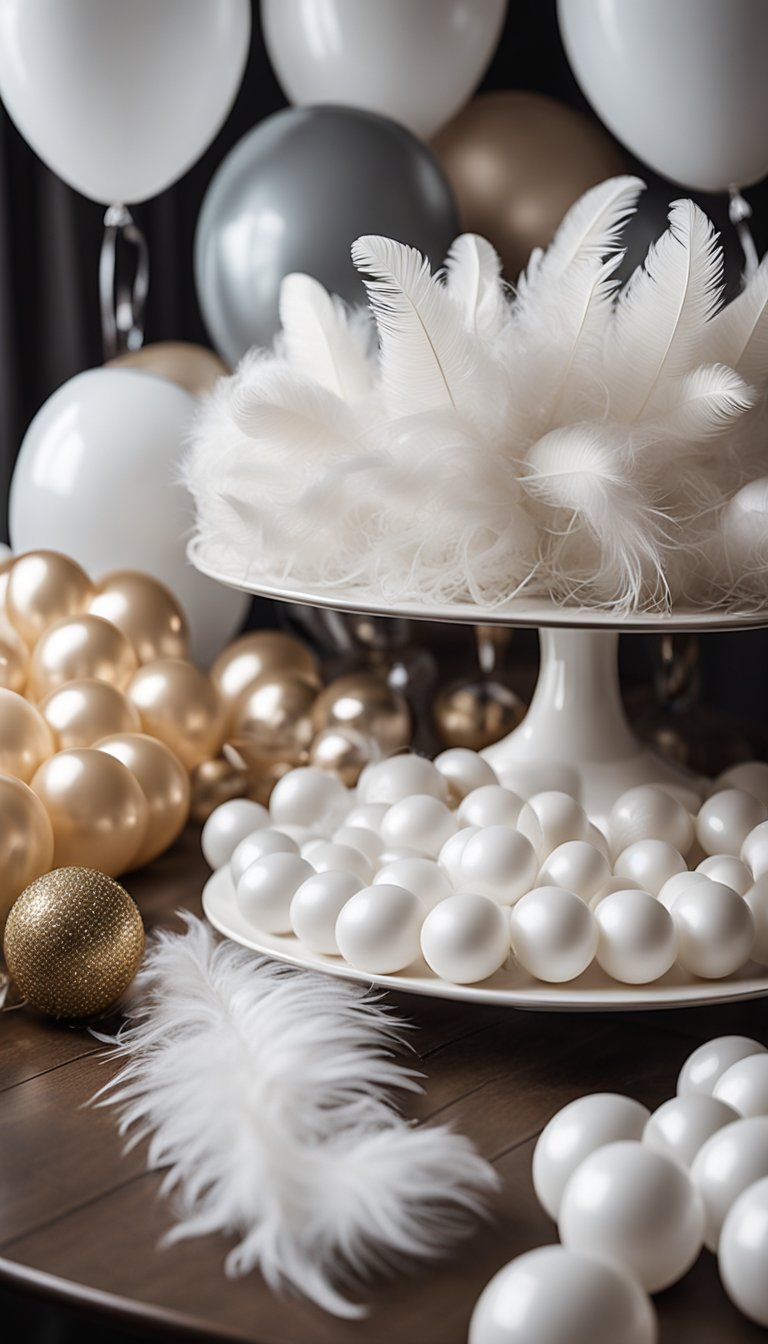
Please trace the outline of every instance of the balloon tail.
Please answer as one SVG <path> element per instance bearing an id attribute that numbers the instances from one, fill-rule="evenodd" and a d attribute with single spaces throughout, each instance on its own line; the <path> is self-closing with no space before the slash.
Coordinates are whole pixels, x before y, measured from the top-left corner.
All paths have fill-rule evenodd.
<path id="1" fill-rule="evenodd" d="M 758 268 L 759 260 L 755 243 L 748 221 L 752 215 L 752 208 L 736 186 L 731 186 L 729 190 L 729 217 L 736 230 L 743 252 L 745 263 L 742 281 L 746 284 Z"/>
<path id="2" fill-rule="evenodd" d="M 128 351 L 138 350 L 143 345 L 144 327 L 144 312 L 149 282 L 149 255 L 145 236 L 134 220 L 129 210 L 124 205 L 112 205 L 106 210 L 104 218 L 104 234 L 100 256 L 99 275 L 103 347 L 106 360 Z M 124 263 L 124 254 L 128 246 L 136 250 L 132 278 Z"/>

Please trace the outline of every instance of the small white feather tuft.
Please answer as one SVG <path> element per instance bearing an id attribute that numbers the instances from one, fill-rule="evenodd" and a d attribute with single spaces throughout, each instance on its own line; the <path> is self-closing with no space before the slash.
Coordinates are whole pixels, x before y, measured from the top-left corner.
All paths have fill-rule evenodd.
<path id="1" fill-rule="evenodd" d="M 350 315 L 339 299 L 331 296 L 319 282 L 307 275 L 295 273 L 285 277 L 281 283 L 279 305 L 284 351 L 289 364 L 305 376 L 349 403 L 359 402 L 370 391 L 375 367 L 371 357 L 371 327 L 369 313 L 365 325 L 354 315 Z"/>

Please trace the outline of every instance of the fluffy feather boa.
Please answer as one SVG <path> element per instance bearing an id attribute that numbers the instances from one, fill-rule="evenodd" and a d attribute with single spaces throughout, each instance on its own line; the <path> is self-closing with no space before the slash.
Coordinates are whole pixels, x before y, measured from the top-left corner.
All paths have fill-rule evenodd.
<path id="1" fill-rule="evenodd" d="M 497 1176 L 466 1139 L 444 1127 L 418 1128 L 403 1120 L 390 1099 L 397 1090 L 419 1090 L 418 1074 L 394 1059 L 402 1029 L 380 1001 L 349 982 L 292 970 L 217 938 L 205 923 L 186 915 L 187 934 L 159 933 L 149 950 L 127 1006 L 128 1020 L 116 1039 L 115 1048 L 128 1062 L 98 1096 L 97 1103 L 119 1107 L 120 1129 L 130 1147 L 148 1138 L 148 1167 L 167 1170 L 162 1189 L 177 1196 L 178 1218 L 168 1241 L 218 1232 L 240 1238 L 224 1262 L 228 1274 L 238 1276 L 257 1267 L 273 1290 L 293 1289 L 334 1314 L 350 1317 L 365 1314 L 346 1294 L 371 1274 L 411 1259 L 436 1256 L 483 1211 L 486 1199 L 497 1188 Z"/>

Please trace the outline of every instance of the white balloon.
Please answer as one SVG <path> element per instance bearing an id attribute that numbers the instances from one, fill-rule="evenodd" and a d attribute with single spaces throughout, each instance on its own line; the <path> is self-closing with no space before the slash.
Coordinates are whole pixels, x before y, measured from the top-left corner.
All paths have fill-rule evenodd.
<path id="1" fill-rule="evenodd" d="M 358 780 L 357 791 L 359 802 L 366 805 L 381 803 L 391 805 L 414 794 L 429 794 L 447 804 L 448 796 L 447 782 L 431 761 L 412 753 L 404 753 L 367 766 Z"/>
<path id="2" fill-rule="evenodd" d="M 745 1117 L 768 1116 L 768 1052 L 761 1051 L 750 1055 L 734 1063 L 722 1074 L 713 1088 L 713 1096 L 721 1099 L 731 1106 L 741 1115 Z"/>
<path id="3" fill-rule="evenodd" d="M 425 961 L 440 978 L 459 984 L 469 984 L 484 980 L 500 968 L 508 956 L 510 945 L 509 921 L 505 912 L 492 898 L 468 892 L 453 894 L 432 909 L 427 915 L 421 930 L 421 948 Z"/>
<path id="4" fill-rule="evenodd" d="M 611 878 L 611 871 L 607 860 L 600 850 L 586 841 L 568 841 L 554 849 L 541 869 L 538 880 L 541 885 L 560 886 L 575 893 L 587 901 Z"/>
<path id="5" fill-rule="evenodd" d="M 740 789 L 727 789 L 711 795 L 702 805 L 696 820 L 696 834 L 702 848 L 707 856 L 723 853 L 738 856 L 747 838 L 756 827 L 768 819 L 768 807 L 752 795 Z"/>
<path id="6" fill-rule="evenodd" d="M 730 1299 L 741 1312 L 760 1325 L 768 1327 L 768 1178 L 764 1178 L 748 1188 L 735 1200 L 724 1221 L 718 1249 L 718 1268 L 723 1285 Z"/>
<path id="7" fill-rule="evenodd" d="M 761 761 L 749 761 L 731 767 L 721 773 L 715 782 L 715 788 L 711 791 L 716 792 L 726 788 L 736 788 L 750 793 L 768 806 L 768 763 Z"/>
<path id="8" fill-rule="evenodd" d="M 641 4 L 618 0 L 557 0 L 560 29 L 568 58 L 582 89 L 605 124 L 642 160 L 671 180 L 704 191 L 725 191 L 733 182 L 743 187 L 760 180 L 768 171 L 768 142 L 762 132 L 768 118 L 768 88 L 764 76 L 768 47 L 768 6 L 757 0 L 642 0 Z"/>
<path id="9" fill-rule="evenodd" d="M 485 1287 L 474 1309 L 469 1330 L 468 1344 L 657 1344 L 657 1317 L 648 1296 L 622 1266 L 552 1244 L 527 1252 L 502 1268 Z"/>
<path id="10" fill-rule="evenodd" d="M 315 874 L 302 883 L 296 890 L 289 907 L 289 918 L 294 934 L 314 952 L 330 955 L 339 954 L 335 934 L 335 925 L 343 906 L 362 887 L 359 881 L 350 871 L 335 871 L 329 869 Z"/>
<path id="11" fill-rule="evenodd" d="M 749 905 L 731 889 L 704 876 L 699 876 L 698 884 L 687 886 L 675 900 L 671 911 L 678 933 L 678 960 L 685 969 L 698 977 L 716 979 L 731 975 L 749 960 L 755 935 L 755 924 Z"/>
<path id="12" fill-rule="evenodd" d="M 466 748 L 449 748 L 436 756 L 434 762 L 435 766 L 448 782 L 452 796 L 460 801 L 470 792 L 476 788 L 499 783 L 498 779 L 492 767 L 476 752 Z"/>
<path id="13" fill-rule="evenodd" d="M 279 828 L 286 824 L 308 826 L 325 834 L 337 829 L 346 813 L 348 801 L 348 792 L 342 783 L 333 775 L 316 767 L 309 766 L 293 769 L 276 782 L 270 797 L 269 808 L 273 824 Z"/>
<path id="14" fill-rule="evenodd" d="M 513 907 L 510 917 L 512 948 L 517 961 L 532 975 L 545 982 L 562 983 L 577 978 L 591 963 L 597 950 L 598 934 L 594 916 L 585 901 L 574 893 L 559 887 L 538 887 L 524 895 Z"/>
<path id="15" fill-rule="evenodd" d="M 613 853 L 619 853 L 637 841 L 651 839 L 664 841 L 682 854 L 686 854 L 690 848 L 693 840 L 693 825 L 687 809 L 674 797 L 660 786 L 642 785 L 631 788 L 621 795 L 611 810 L 608 823 L 608 832 Z"/>
<path id="16" fill-rule="evenodd" d="M 401 0 L 287 0 L 262 0 L 262 25 L 269 55 L 279 81 L 290 100 L 297 105 L 331 104 L 361 108 L 393 118 L 427 139 L 466 103 L 482 77 L 498 41 L 506 9 L 506 0 Z"/>
<path id="17" fill-rule="evenodd" d="M 261 804 L 245 799 L 234 799 L 221 804 L 208 817 L 202 829 L 201 842 L 203 854 L 210 867 L 216 870 L 228 862 L 240 841 L 253 832 L 267 826 L 269 822 L 269 813 Z"/>
<path id="18" fill-rule="evenodd" d="M 709 877 L 713 880 L 727 886 L 743 897 L 753 884 L 752 873 L 745 863 L 734 855 L 724 854 L 716 854 L 707 857 L 698 864 L 695 871 Z"/>
<path id="19" fill-rule="evenodd" d="M 670 912 L 648 891 L 627 889 L 613 893 L 600 902 L 595 911 L 598 934 L 597 959 L 601 967 L 617 981 L 632 984 L 650 983 L 665 974 L 675 962 L 677 951 L 677 932 Z"/>
<path id="20" fill-rule="evenodd" d="M 431 795 L 417 793 L 395 802 L 382 820 L 380 834 L 385 847 L 390 848 L 402 846 L 415 849 L 435 858 L 445 843 L 457 831 L 457 819 L 445 803 Z"/>
<path id="21" fill-rule="evenodd" d="M 138 371 L 104 368 L 78 374 L 53 393 L 33 419 L 24 437 L 13 475 L 9 505 L 9 528 L 15 552 L 44 548 L 60 550 L 76 559 L 95 580 L 109 570 L 125 568 L 144 570 L 163 581 L 181 602 L 190 623 L 192 658 L 207 665 L 240 629 L 249 605 L 248 595 L 227 589 L 198 573 L 186 560 L 186 541 L 193 519 L 192 499 L 173 479 L 197 403 L 186 391 L 164 378 Z"/>
<path id="22" fill-rule="evenodd" d="M 453 891 L 451 884 L 443 869 L 434 861 L 424 858 L 406 858 L 386 864 L 378 870 L 374 879 L 374 885 L 384 884 L 402 886 L 417 896 L 428 911 L 449 897 Z"/>
<path id="23" fill-rule="evenodd" d="M 405 968 L 419 956 L 420 934 L 425 908 L 414 894 L 399 886 L 382 884 L 364 888 L 351 897 L 339 914 L 335 928 L 335 935 L 340 953 L 351 966 L 372 974 L 393 974 Z"/>
<path id="24" fill-rule="evenodd" d="M 515 826 L 524 801 L 515 793 L 501 785 L 485 785 L 472 790 L 463 800 L 458 810 L 458 821 L 461 826 L 474 825 L 482 827 L 495 826 Z"/>
<path id="25" fill-rule="evenodd" d="M 726 1125 L 735 1122 L 739 1117 L 737 1112 L 724 1102 L 712 1096 L 692 1094 L 687 1096 L 676 1096 L 663 1103 L 651 1116 L 642 1135 L 642 1142 L 689 1168 L 699 1150 L 710 1137 Z"/>
<path id="26" fill-rule="evenodd" d="M 285 833 L 278 831 L 267 826 L 246 836 L 236 847 L 229 860 L 230 873 L 235 887 L 246 870 L 253 863 L 271 853 L 287 853 L 298 854 L 299 850 L 295 841 Z"/>
<path id="27" fill-rule="evenodd" d="M 259 929 L 269 933 L 282 934 L 291 932 L 290 908 L 293 897 L 299 886 L 314 874 L 314 870 L 308 862 L 296 854 L 283 852 L 272 852 L 255 861 L 243 873 L 236 887 L 236 904 L 244 918 Z"/>
<path id="28" fill-rule="evenodd" d="M 470 839 L 464 848 L 459 861 L 460 884 L 466 889 L 486 895 L 505 905 L 511 905 L 532 887 L 536 878 L 537 864 L 535 853 L 529 841 L 510 826 L 492 825 L 480 829 Z"/>
<path id="29" fill-rule="evenodd" d="M 640 1140 L 650 1116 L 648 1108 L 629 1096 L 611 1093 L 592 1093 L 578 1098 L 558 1111 L 543 1130 L 533 1151 L 532 1176 L 535 1191 L 541 1205 L 553 1220 L 557 1221 L 562 1198 L 567 1182 L 585 1158 L 598 1149 L 618 1140 Z"/>
<path id="30" fill-rule="evenodd" d="M 724 1219 L 737 1197 L 756 1181 L 768 1176 L 768 1118 L 763 1116 L 738 1120 L 716 1132 L 701 1148 L 691 1164 L 691 1178 L 703 1201 L 705 1210 L 705 1245 L 716 1253 Z"/>
<path id="31" fill-rule="evenodd" d="M 693 1094 L 710 1095 L 719 1079 L 731 1065 L 746 1057 L 765 1051 L 765 1046 L 753 1039 L 738 1035 L 725 1035 L 706 1042 L 693 1051 L 684 1064 L 678 1077 L 676 1091 L 680 1097 Z"/>
<path id="32" fill-rule="evenodd" d="M 635 841 L 620 853 L 614 862 L 614 875 L 622 877 L 627 877 L 639 883 L 642 888 L 656 896 L 671 877 L 688 871 L 686 863 L 680 852 L 667 842 L 663 840 L 648 838 Z"/>
<path id="33" fill-rule="evenodd" d="M 571 840 L 587 840 L 590 827 L 586 813 L 577 800 L 567 793 L 552 790 L 539 793 L 531 797 L 523 806 L 517 820 L 517 828 L 533 845 L 540 863 L 559 845 Z"/>
<path id="34" fill-rule="evenodd" d="M 619 1262 L 652 1294 L 674 1283 L 686 1273 L 701 1251 L 704 1227 L 704 1205 L 684 1167 L 637 1141 L 618 1141 L 594 1151 L 580 1164 L 566 1185 L 557 1222 L 562 1244 Z"/>
<path id="35" fill-rule="evenodd" d="M 768 820 L 758 824 L 746 837 L 741 848 L 740 856 L 743 862 L 751 869 L 753 876 L 756 880 L 768 873 Z"/>
<path id="36" fill-rule="evenodd" d="M 0 97 L 24 137 L 48 166 L 78 191 L 104 204 L 137 202 L 159 194 L 199 158 L 225 120 L 243 77 L 250 36 L 250 6 L 247 0 L 139 0 L 98 0 L 2 0 L 0 7 Z"/>
<path id="37" fill-rule="evenodd" d="M 745 893 L 744 898 L 751 910 L 755 924 L 755 938 L 751 953 L 751 958 L 759 964 L 764 966 L 768 965 L 768 872 L 758 879 Z"/>

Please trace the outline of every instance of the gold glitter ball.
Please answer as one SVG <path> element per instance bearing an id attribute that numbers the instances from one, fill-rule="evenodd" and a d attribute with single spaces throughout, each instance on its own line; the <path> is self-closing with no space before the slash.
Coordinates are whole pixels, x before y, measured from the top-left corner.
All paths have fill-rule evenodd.
<path id="1" fill-rule="evenodd" d="M 32 1006 L 52 1017 L 76 1020 L 95 1016 L 113 1005 L 131 983 L 141 963 L 144 947 L 144 926 L 136 904 L 121 885 L 99 871 L 81 867 L 65 867 L 39 877 L 21 893 L 10 911 L 5 928 L 3 948 L 8 970 L 21 996 Z"/>

